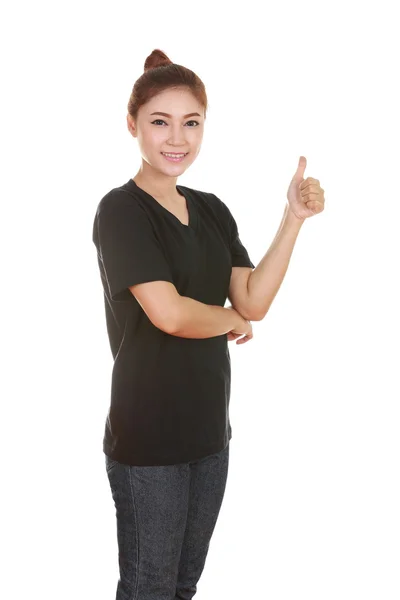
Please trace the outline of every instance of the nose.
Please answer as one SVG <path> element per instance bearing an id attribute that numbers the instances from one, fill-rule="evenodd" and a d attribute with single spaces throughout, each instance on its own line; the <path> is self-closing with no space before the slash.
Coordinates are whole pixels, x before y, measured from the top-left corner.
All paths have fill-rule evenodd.
<path id="1" fill-rule="evenodd" d="M 180 146 L 186 146 L 185 139 L 185 134 L 184 129 L 180 124 L 170 125 L 170 130 L 169 143 L 175 147 L 175 146 L 179 147 Z"/>

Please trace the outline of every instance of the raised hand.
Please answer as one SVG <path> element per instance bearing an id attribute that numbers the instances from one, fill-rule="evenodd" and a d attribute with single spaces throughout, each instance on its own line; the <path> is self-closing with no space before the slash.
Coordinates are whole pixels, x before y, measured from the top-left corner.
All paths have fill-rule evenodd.
<path id="1" fill-rule="evenodd" d="M 299 162 L 297 170 L 292 179 L 288 189 L 287 196 L 290 211 L 298 218 L 303 220 L 323 211 L 325 201 L 323 188 L 321 188 L 319 180 L 311 177 L 304 179 L 303 176 L 308 162 L 304 156 L 300 156 Z"/>

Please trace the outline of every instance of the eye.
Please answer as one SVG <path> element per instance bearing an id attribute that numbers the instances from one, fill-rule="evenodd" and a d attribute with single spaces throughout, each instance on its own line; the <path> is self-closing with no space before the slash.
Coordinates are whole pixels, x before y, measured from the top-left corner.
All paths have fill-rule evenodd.
<path id="1" fill-rule="evenodd" d="M 154 120 L 151 124 L 156 124 L 158 122 L 165 123 L 165 121 L 160 119 L 158 119 Z M 187 124 L 190 123 L 196 123 L 197 125 L 196 126 L 200 125 L 199 124 L 200 123 L 194 120 L 190 120 L 192 121 L 188 121 Z"/>

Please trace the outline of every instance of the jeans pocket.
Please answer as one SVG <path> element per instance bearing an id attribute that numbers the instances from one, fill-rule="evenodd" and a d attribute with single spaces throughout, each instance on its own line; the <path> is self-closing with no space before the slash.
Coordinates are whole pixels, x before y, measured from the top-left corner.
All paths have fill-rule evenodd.
<path id="1" fill-rule="evenodd" d="M 108 472 L 119 462 L 115 460 L 110 458 L 108 455 L 105 455 L 106 471 Z"/>

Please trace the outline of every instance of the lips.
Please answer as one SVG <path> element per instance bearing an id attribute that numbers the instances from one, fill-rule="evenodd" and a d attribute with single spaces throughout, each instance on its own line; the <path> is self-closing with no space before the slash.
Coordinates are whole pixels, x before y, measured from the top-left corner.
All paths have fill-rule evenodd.
<path id="1" fill-rule="evenodd" d="M 182 162 L 184 160 L 188 153 L 184 153 L 182 156 L 182 154 L 170 153 L 168 153 L 173 155 L 171 156 L 167 156 L 165 153 L 161 152 L 161 153 L 167 161 L 178 163 L 178 162 Z"/>

